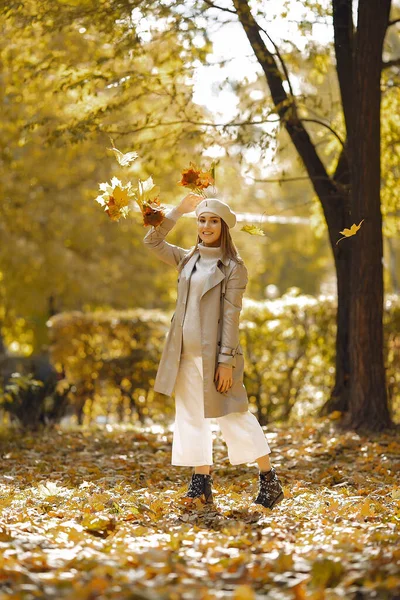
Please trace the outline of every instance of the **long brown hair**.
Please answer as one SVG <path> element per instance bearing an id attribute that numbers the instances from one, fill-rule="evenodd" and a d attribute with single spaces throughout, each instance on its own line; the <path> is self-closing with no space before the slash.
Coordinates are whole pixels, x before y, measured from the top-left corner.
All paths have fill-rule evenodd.
<path id="1" fill-rule="evenodd" d="M 240 264 L 244 264 L 243 260 L 240 256 L 230 234 L 229 228 L 225 221 L 221 217 L 221 226 L 220 245 L 222 252 L 223 258 L 230 258 Z M 202 241 L 199 235 L 197 235 L 197 240 L 195 246 L 189 251 L 181 261 L 178 266 L 179 273 L 181 271 L 190 258 L 191 258 L 198 248 L 199 243 Z"/>

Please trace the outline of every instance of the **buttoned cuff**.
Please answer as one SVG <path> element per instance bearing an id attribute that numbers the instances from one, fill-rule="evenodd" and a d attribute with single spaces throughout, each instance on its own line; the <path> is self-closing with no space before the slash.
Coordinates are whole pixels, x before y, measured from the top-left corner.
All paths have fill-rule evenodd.
<path id="1" fill-rule="evenodd" d="M 225 364 L 223 365 L 233 366 L 235 357 L 233 355 L 229 355 L 220 353 L 218 356 L 218 363 Z"/>
<path id="2" fill-rule="evenodd" d="M 234 356 L 236 348 L 233 348 L 225 346 L 221 346 L 221 347 L 219 350 L 219 354 L 228 355 Z"/>

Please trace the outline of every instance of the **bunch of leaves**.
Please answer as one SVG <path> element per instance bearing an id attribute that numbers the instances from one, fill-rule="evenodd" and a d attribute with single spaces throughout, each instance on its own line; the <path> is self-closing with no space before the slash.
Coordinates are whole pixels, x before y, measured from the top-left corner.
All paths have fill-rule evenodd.
<path id="1" fill-rule="evenodd" d="M 152 177 L 150 177 L 144 181 L 139 180 L 137 189 L 135 191 L 135 199 L 141 209 L 143 216 L 143 223 L 145 227 L 150 225 L 157 226 L 162 223 L 165 216 L 164 207 L 160 206 L 159 194 L 160 188 L 153 183 Z"/>
<path id="2" fill-rule="evenodd" d="M 103 183 L 99 184 L 100 189 L 103 193 L 97 196 L 96 200 L 100 205 L 105 207 L 105 211 L 112 221 L 119 221 L 121 217 L 127 218 L 126 217 L 130 209 L 129 206 L 129 197 L 133 195 L 131 183 L 124 185 L 122 183 L 118 178 L 112 177 L 111 184 L 107 183 Z"/>
<path id="3" fill-rule="evenodd" d="M 189 189 L 198 194 L 206 197 L 204 190 L 210 186 L 215 184 L 215 162 L 212 162 L 209 171 L 203 171 L 194 163 L 190 161 L 189 167 L 183 170 L 181 174 L 181 179 L 177 184 Z"/>
<path id="4" fill-rule="evenodd" d="M 143 226 L 153 225 L 158 226 L 163 220 L 165 215 L 164 208 L 160 204 L 159 196 L 160 188 L 154 184 L 152 177 L 150 177 L 145 180 L 138 179 L 137 187 L 135 189 L 130 181 L 123 185 L 120 180 L 114 177 L 110 184 L 106 183 L 102 183 L 98 186 L 104 192 L 95 199 L 100 205 L 105 206 L 105 210 L 112 221 L 119 221 L 121 217 L 126 217 L 130 209 L 129 204 L 129 198 L 135 200 L 138 205 L 143 217 Z M 128 166 L 135 161 L 138 156 L 136 152 L 123 153 L 115 147 L 113 142 L 112 150 L 120 166 Z"/>

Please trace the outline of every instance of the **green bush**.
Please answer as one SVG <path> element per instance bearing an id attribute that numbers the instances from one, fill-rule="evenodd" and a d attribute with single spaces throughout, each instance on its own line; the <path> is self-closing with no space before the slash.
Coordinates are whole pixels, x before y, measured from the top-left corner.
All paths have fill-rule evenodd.
<path id="1" fill-rule="evenodd" d="M 294 409 L 298 417 L 313 410 L 327 399 L 334 379 L 335 308 L 333 303 L 328 300 L 321 302 L 313 296 L 298 295 L 297 289 L 293 289 L 279 299 L 256 302 L 246 299 L 242 313 L 241 336 L 246 361 L 245 384 L 250 400 L 254 404 L 261 424 L 276 420 L 287 420 Z"/>
<path id="2" fill-rule="evenodd" d="M 103 415 L 112 415 L 118 419 L 168 421 L 174 417 L 174 399 L 153 392 L 153 385 L 164 342 L 170 323 L 170 316 L 158 310 L 138 310 L 87 313 L 75 312 L 56 315 L 48 323 L 52 341 L 52 354 L 57 370 L 64 368 L 67 379 L 73 387 L 70 395 L 79 423 Z M 336 305 L 334 299 L 301 295 L 297 289 L 293 289 L 279 299 L 258 302 L 245 298 L 241 317 L 240 334 L 245 357 L 245 382 L 252 408 L 263 425 L 274 420 L 300 419 L 304 415 L 317 412 L 328 399 L 334 382 L 335 320 Z M 386 351 L 385 355 L 390 406 L 394 419 L 400 416 L 400 304 L 398 298 L 392 297 L 386 300 L 384 325 L 385 329 Z"/>
<path id="3" fill-rule="evenodd" d="M 257 302 L 245 298 L 242 314 L 241 337 L 246 359 L 245 384 L 251 402 L 262 424 L 275 420 L 299 419 L 304 415 L 317 412 L 328 399 L 334 383 L 335 369 L 336 301 L 332 298 L 301 295 L 296 287 L 280 298 Z M 391 296 L 386 299 L 384 316 L 385 356 L 389 403 L 393 419 L 400 421 L 400 302 L 398 296 Z"/>
<path id="4" fill-rule="evenodd" d="M 166 402 L 165 396 L 155 393 L 153 387 L 164 340 L 170 324 L 170 317 L 159 310 L 136 309 L 123 311 L 70 312 L 57 314 L 48 321 L 51 344 L 51 356 L 57 370 L 64 370 L 68 381 L 73 385 L 70 396 L 73 408 L 79 424 L 101 416 L 112 416 L 121 420 L 138 420 L 142 423 L 146 417 L 157 420 L 171 415 L 172 407 L 171 403 Z"/>

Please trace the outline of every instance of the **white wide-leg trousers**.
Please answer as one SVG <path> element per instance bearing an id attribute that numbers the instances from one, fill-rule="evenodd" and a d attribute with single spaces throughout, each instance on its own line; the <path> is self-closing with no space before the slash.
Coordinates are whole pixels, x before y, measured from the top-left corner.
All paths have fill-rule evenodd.
<path id="1" fill-rule="evenodd" d="M 177 466 L 200 466 L 213 464 L 212 448 L 213 444 L 211 426 L 211 420 L 216 421 L 227 446 L 229 462 L 233 465 L 255 462 L 257 458 L 271 453 L 266 437 L 257 419 L 250 411 L 233 413 L 213 419 L 204 418 L 202 357 L 187 355 L 182 355 L 175 385 L 175 417 L 172 448 L 172 457 L 171 464 Z"/>

